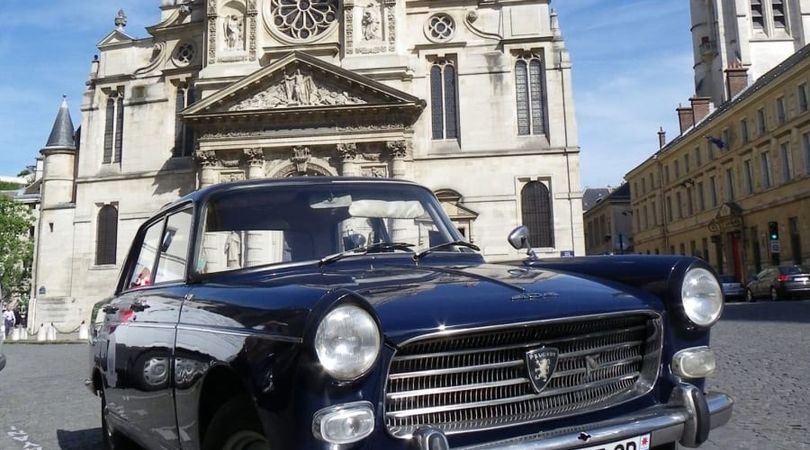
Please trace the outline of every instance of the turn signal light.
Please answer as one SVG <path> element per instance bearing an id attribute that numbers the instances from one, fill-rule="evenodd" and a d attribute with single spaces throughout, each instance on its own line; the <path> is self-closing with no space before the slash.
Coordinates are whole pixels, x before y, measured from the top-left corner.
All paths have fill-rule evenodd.
<path id="1" fill-rule="evenodd" d="M 709 347 L 700 347 L 690 348 L 679 351 L 673 357 L 671 365 L 672 372 L 679 377 L 690 379 L 704 378 L 713 374 L 716 368 L 716 360 L 713 352 Z"/>

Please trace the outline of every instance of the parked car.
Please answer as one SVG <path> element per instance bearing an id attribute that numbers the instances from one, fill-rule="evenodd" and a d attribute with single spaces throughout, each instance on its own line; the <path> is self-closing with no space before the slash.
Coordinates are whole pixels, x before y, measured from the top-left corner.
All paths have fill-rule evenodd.
<path id="1" fill-rule="evenodd" d="M 716 367 L 708 336 L 723 311 L 721 287 L 712 269 L 699 259 L 673 256 L 617 256 L 545 261 L 532 257 L 518 265 L 487 265 L 475 245 L 465 242 L 430 190 L 408 182 L 376 179 L 311 177 L 252 181 L 218 185 L 197 191 L 162 209 L 139 228 L 113 296 L 97 305 L 103 316 L 91 338 L 90 389 L 100 397 L 103 437 L 109 448 L 129 439 L 148 449 L 466 449 L 674 448 L 675 442 L 694 448 L 705 442 L 711 429 L 726 424 L 732 413 L 732 399 L 723 393 L 704 393 L 705 379 Z M 511 245 L 524 249 L 531 238 L 522 226 L 509 235 Z"/>
<path id="2" fill-rule="evenodd" d="M 766 297 L 773 301 L 784 299 L 789 299 L 810 294 L 810 271 L 799 265 L 785 265 L 781 266 L 766 268 L 753 277 L 748 283 L 746 287 L 746 301 L 754 301 L 758 298 Z"/>
<path id="3" fill-rule="evenodd" d="M 746 290 L 742 283 L 732 275 L 720 275 L 719 280 L 721 284 L 724 297 L 728 301 L 745 299 Z"/>

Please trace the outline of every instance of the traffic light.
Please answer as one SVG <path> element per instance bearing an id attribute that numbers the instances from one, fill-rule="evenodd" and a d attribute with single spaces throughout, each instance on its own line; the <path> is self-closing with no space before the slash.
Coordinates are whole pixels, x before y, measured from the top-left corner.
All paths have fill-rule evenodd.
<path id="1" fill-rule="evenodd" d="M 774 241 L 779 240 L 779 232 L 778 223 L 776 222 L 769 222 L 768 225 L 769 233 L 769 237 L 771 241 Z"/>

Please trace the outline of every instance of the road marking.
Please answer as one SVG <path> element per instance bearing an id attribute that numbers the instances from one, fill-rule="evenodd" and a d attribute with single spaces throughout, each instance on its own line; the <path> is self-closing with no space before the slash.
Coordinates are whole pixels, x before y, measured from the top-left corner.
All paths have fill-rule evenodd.
<path id="1" fill-rule="evenodd" d="M 7 434 L 11 439 L 20 443 L 24 445 L 20 448 L 26 449 L 37 450 L 42 450 L 42 446 L 38 444 L 34 443 L 29 440 L 29 435 L 25 431 L 14 426 L 11 426 Z"/>

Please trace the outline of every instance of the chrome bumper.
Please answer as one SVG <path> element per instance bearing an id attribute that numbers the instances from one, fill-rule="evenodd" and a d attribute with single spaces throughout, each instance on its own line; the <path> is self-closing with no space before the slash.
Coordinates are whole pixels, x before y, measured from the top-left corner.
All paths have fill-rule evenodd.
<path id="1" fill-rule="evenodd" d="M 733 401 L 728 395 L 721 393 L 711 393 L 704 395 L 693 385 L 682 383 L 673 392 L 668 404 L 650 407 L 635 413 L 596 423 L 548 431 L 506 440 L 464 447 L 457 447 L 453 450 L 565 450 L 595 446 L 647 434 L 651 434 L 651 447 L 676 442 L 685 447 L 695 448 L 707 440 L 709 430 L 726 424 L 730 419 L 733 407 Z M 414 448 L 420 450 L 444 450 L 449 449 L 441 432 L 435 429 L 421 429 L 414 435 Z"/>

